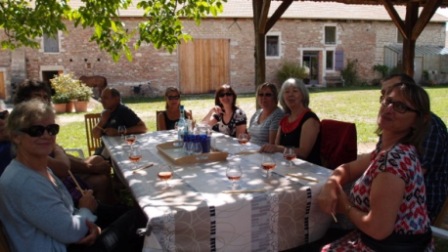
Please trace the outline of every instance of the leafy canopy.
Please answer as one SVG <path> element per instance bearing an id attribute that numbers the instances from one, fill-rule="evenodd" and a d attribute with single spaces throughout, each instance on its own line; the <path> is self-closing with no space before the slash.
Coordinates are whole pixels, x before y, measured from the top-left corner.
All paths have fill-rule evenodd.
<path id="1" fill-rule="evenodd" d="M 191 35 L 182 32 L 183 26 L 180 18 L 192 19 L 199 25 L 202 18 L 207 15 L 215 16 L 223 11 L 223 3 L 228 0 L 116 0 L 80 0 L 81 6 L 73 7 L 69 5 L 70 0 L 0 0 L 0 27 L 7 36 L 0 41 L 2 49 L 13 49 L 24 46 L 38 48 L 41 44 L 35 39 L 47 34 L 54 37 L 60 31 L 67 31 L 64 20 L 71 20 L 76 27 L 93 28 L 94 31 L 90 39 L 98 44 L 99 48 L 110 53 L 114 60 L 118 60 L 123 54 L 130 60 L 132 59 L 131 48 L 137 49 L 144 43 L 152 43 L 155 48 L 162 49 L 172 52 L 181 40 L 191 40 Z M 143 11 L 144 18 L 137 27 L 130 29 L 119 19 L 119 12 L 132 7 Z M 135 40 L 134 44 L 130 45 L 131 39 Z"/>

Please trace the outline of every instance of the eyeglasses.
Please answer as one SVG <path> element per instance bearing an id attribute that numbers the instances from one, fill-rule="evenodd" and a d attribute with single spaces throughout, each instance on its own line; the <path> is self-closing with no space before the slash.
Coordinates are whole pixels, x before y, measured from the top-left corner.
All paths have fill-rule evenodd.
<path id="1" fill-rule="evenodd" d="M 394 101 L 390 98 L 386 98 L 381 101 L 381 105 L 386 107 L 392 104 L 392 108 L 397 112 L 402 114 L 408 112 L 406 111 L 410 111 L 414 112 L 418 114 L 420 113 L 419 111 L 411 108 L 405 104 L 401 102 L 397 101 Z"/>
<path id="2" fill-rule="evenodd" d="M 9 111 L 5 110 L 1 112 L 0 113 L 0 119 L 4 120 L 5 119 L 6 119 L 7 114 L 8 116 L 8 112 Z"/>
<path id="3" fill-rule="evenodd" d="M 176 96 L 167 96 L 168 100 L 176 100 L 180 99 L 180 96 L 178 95 Z"/>
<path id="4" fill-rule="evenodd" d="M 233 96 L 233 93 L 229 92 L 225 93 L 220 93 L 218 96 L 221 98 L 225 96 L 229 96 L 227 97 Z"/>
<path id="5" fill-rule="evenodd" d="M 28 128 L 23 128 L 18 131 L 28 134 L 31 137 L 39 137 L 43 135 L 46 130 L 50 136 L 54 136 L 58 134 L 60 126 L 57 124 L 52 124 L 45 126 L 39 125 L 35 125 L 31 126 Z"/>
<path id="6" fill-rule="evenodd" d="M 258 97 L 268 97 L 269 98 L 273 96 L 273 94 L 271 93 L 258 93 Z"/>

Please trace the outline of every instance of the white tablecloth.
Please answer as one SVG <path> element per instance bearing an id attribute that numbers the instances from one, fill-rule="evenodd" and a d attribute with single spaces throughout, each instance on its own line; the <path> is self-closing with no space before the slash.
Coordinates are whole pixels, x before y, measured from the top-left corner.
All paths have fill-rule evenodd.
<path id="1" fill-rule="evenodd" d="M 146 237 L 144 251 L 154 251 L 158 250 L 169 251 L 276 251 L 289 249 L 318 239 L 326 232 L 332 218 L 321 212 L 314 200 L 321 187 L 331 173 L 328 169 L 297 159 L 293 167 L 289 167 L 280 153 L 273 155 L 277 165 L 270 178 L 266 178 L 266 172 L 260 168 L 262 154 L 254 152 L 260 147 L 250 144 L 241 147 L 235 139 L 223 136 L 214 136 L 213 143 L 217 149 L 226 150 L 232 153 L 226 161 L 185 165 L 173 165 L 165 157 L 161 156 L 156 147 L 158 144 L 174 140 L 176 136 L 172 131 L 159 131 L 138 136 L 137 144 L 141 146 L 143 154 L 139 167 L 151 162 L 156 163 L 153 167 L 135 172 L 131 169 L 136 167 L 128 159 L 127 154 L 129 147 L 118 137 L 102 137 L 122 178 L 129 186 L 135 198 L 148 217 L 148 223 L 152 228 L 152 234 Z M 231 183 L 226 176 L 226 167 L 233 164 L 239 164 L 244 172 L 237 189 L 244 190 L 254 190 L 254 193 L 239 193 L 229 194 L 224 191 L 231 189 Z M 169 182 L 170 187 L 166 188 L 165 183 L 157 178 L 158 168 L 164 164 L 171 164 L 175 171 L 175 175 Z M 289 173 L 301 175 L 316 180 L 314 181 L 288 176 Z"/>

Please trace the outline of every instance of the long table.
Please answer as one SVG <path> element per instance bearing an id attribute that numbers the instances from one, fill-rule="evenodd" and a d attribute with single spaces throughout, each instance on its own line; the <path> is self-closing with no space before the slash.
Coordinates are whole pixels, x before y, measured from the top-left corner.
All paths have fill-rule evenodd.
<path id="1" fill-rule="evenodd" d="M 330 170 L 298 159 L 294 159 L 294 164 L 291 168 L 279 152 L 273 155 L 277 165 L 268 179 L 260 166 L 262 156 L 267 154 L 256 153 L 258 146 L 249 144 L 243 147 L 233 138 L 217 134 L 212 139 L 215 148 L 222 151 L 229 151 L 231 155 L 224 161 L 209 162 L 186 165 L 174 165 L 155 148 L 159 144 L 175 140 L 176 134 L 172 131 L 158 131 L 137 136 L 137 144 L 141 146 L 143 157 L 138 166 L 154 163 L 152 167 L 134 172 L 135 165 L 128 160 L 128 147 L 120 137 L 103 137 L 104 145 L 110 153 L 117 172 L 129 187 L 135 199 L 148 217 L 148 226 L 153 231 L 145 239 L 144 251 L 278 251 L 293 248 L 316 240 L 323 236 L 331 222 L 331 217 L 321 212 L 315 201 L 315 197 L 330 174 Z M 230 194 L 231 183 L 226 176 L 226 167 L 237 163 L 243 168 L 243 175 L 238 184 L 239 191 Z M 159 180 L 157 176 L 158 167 L 169 164 L 174 168 L 174 176 L 169 182 L 170 187 L 166 187 L 164 182 Z"/>

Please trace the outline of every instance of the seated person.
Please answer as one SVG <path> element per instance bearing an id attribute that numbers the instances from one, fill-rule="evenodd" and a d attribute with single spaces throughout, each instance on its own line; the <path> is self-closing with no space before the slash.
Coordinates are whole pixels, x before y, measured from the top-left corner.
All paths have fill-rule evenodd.
<path id="1" fill-rule="evenodd" d="M 422 167 L 417 157 L 426 132 L 430 117 L 429 96 L 423 88 L 411 83 L 399 82 L 387 89 L 381 102 L 377 122 L 378 126 L 377 131 L 381 139 L 378 148 L 370 154 L 359 156 L 357 160 L 337 167 L 322 189 L 318 198 L 319 205 L 323 211 L 329 214 L 342 213 L 353 223 L 356 229 L 340 239 L 325 246 L 321 251 L 434 251 L 429 217 L 426 208 L 425 186 Z M 354 182 L 349 195 L 345 194 L 342 186 Z"/>
<path id="2" fill-rule="evenodd" d="M 69 193 L 57 176 L 48 167 L 48 157 L 54 149 L 56 137 L 59 131 L 59 125 L 55 124 L 55 115 L 51 105 L 39 99 L 34 99 L 17 104 L 9 116 L 7 123 L 7 130 L 16 151 L 16 156 L 6 168 L 0 179 L 0 215 L 0 219 L 4 226 L 12 251 L 125 251 L 133 248 L 141 251 L 144 239 L 136 234 L 136 229 L 145 226 L 145 217 L 139 209 L 129 211 L 114 222 L 109 225 L 101 233 L 101 228 L 95 224 L 97 217 L 93 214 L 97 209 L 97 201 L 93 196 L 91 190 L 85 191 L 79 202 L 79 209 L 75 208 Z"/>
<path id="3" fill-rule="evenodd" d="M 145 133 L 147 130 L 145 123 L 137 116 L 135 112 L 125 105 L 121 103 L 121 96 L 118 90 L 114 88 L 106 87 L 103 91 L 101 95 L 101 102 L 104 109 L 101 115 L 100 121 L 97 124 L 92 130 L 92 134 L 95 138 L 99 138 L 104 135 L 109 136 L 116 136 L 120 135 L 118 132 L 118 126 L 122 125 L 126 127 L 126 134 L 138 134 Z M 102 149 L 97 151 L 98 153 L 102 153 Z"/>
<path id="4" fill-rule="evenodd" d="M 173 87 L 168 87 L 165 92 L 166 110 L 162 113 L 158 114 L 157 120 L 159 124 L 159 130 L 170 130 L 175 129 L 175 124 L 179 121 L 180 115 L 180 107 L 181 99 L 180 92 L 177 88 Z M 191 113 L 185 110 L 185 119 L 192 119 Z"/>
<path id="5" fill-rule="evenodd" d="M 6 132 L 6 120 L 9 114 L 9 112 L 6 107 L 6 106 L 2 100 L 0 100 L 0 177 L 7 165 L 10 163 L 13 158 L 12 150 L 11 148 L 11 144 L 9 140 L 9 138 Z"/>
<path id="6" fill-rule="evenodd" d="M 294 147 L 296 155 L 299 158 L 318 165 L 321 165 L 320 152 L 320 121 L 316 114 L 309 109 L 309 94 L 307 89 L 302 80 L 298 79 L 290 78 L 283 83 L 279 95 L 281 105 L 286 115 L 286 116 L 281 119 L 275 142 L 275 144 L 266 144 L 259 150 L 262 152 L 267 152 L 271 153 L 276 152 L 283 152 L 286 147 Z"/>
<path id="7" fill-rule="evenodd" d="M 250 120 L 250 125 L 248 129 L 248 133 L 250 134 L 250 142 L 257 144 L 261 146 L 267 143 L 275 144 L 275 141 L 280 121 L 284 115 L 283 111 L 278 107 L 278 93 L 277 88 L 274 84 L 270 83 L 265 83 L 257 87 L 257 102 L 260 107 L 260 109 L 256 111 Z"/>
<path id="8" fill-rule="evenodd" d="M 64 182 L 76 203 L 80 196 L 80 194 L 73 185 L 75 185 L 68 173 L 69 168 L 75 175 L 82 177 L 81 184 L 84 185 L 83 180 L 88 186 L 85 187 L 93 189 L 95 197 L 102 202 L 109 204 L 115 204 L 117 201 L 113 193 L 113 189 L 111 177 L 111 167 L 110 163 L 100 156 L 93 156 L 84 160 L 71 155 L 67 155 L 62 147 L 56 144 L 51 154 L 48 158 L 48 166 L 52 169 L 54 174 L 58 176 Z M 25 80 L 17 86 L 16 93 L 14 97 L 14 104 L 17 105 L 22 102 L 35 98 L 41 99 L 51 105 L 51 96 L 52 92 L 49 86 L 44 82 L 29 80 Z"/>
<path id="9" fill-rule="evenodd" d="M 246 127 L 247 119 L 246 115 L 243 110 L 242 110 L 236 106 L 237 95 L 233 89 L 228 85 L 224 84 L 216 91 L 215 96 L 215 105 L 203 119 L 203 123 L 207 124 L 212 127 L 212 130 L 223 133 L 230 136 L 235 137 L 242 133 L 246 133 Z"/>

